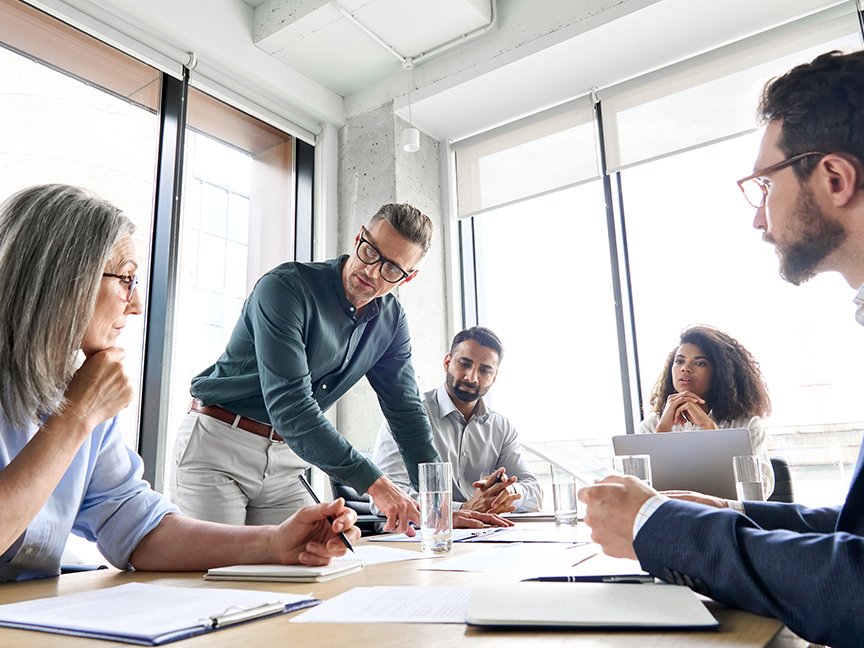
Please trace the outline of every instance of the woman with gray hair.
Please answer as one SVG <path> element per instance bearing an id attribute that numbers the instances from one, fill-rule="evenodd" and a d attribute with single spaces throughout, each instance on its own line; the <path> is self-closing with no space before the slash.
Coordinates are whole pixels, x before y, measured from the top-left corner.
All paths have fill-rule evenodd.
<path id="1" fill-rule="evenodd" d="M 303 508 L 279 526 L 238 527 L 198 521 L 180 515 L 176 508 L 142 481 L 142 459 L 126 447 L 116 428 L 116 416 L 132 399 L 132 388 L 122 366 L 124 351 L 114 345 L 129 316 L 142 313 L 131 222 L 114 206 L 75 187 L 43 184 L 16 193 L 0 207 L 0 400 L 0 574 L 0 582 L 58 575 L 61 554 L 70 531 L 95 542 L 105 557 L 116 567 L 144 570 L 203 570 L 214 566 L 242 563 L 323 564 L 346 551 L 338 533 L 357 540 L 356 515 L 340 501 Z M 83 352 L 84 362 L 76 370 L 78 351 Z"/>

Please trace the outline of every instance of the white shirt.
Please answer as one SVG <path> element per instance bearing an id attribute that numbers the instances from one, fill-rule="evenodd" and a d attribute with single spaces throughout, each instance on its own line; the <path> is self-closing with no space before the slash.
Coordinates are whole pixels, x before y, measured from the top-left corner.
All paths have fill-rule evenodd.
<path id="1" fill-rule="evenodd" d="M 522 456 L 516 430 L 507 418 L 487 408 L 482 398 L 478 400 L 472 417 L 468 422 L 455 406 L 443 384 L 437 389 L 424 393 L 422 400 L 428 414 L 433 433 L 433 443 L 442 461 L 451 463 L 453 472 L 453 500 L 457 507 L 469 499 L 474 492 L 473 482 L 488 475 L 499 467 L 505 467 L 508 476 L 516 476 L 519 480 L 512 486 L 523 496 L 514 503 L 518 512 L 538 511 L 542 506 L 542 492 L 538 481 Z M 372 461 L 399 487 L 415 499 L 419 495 L 412 487 L 402 458 L 385 419 L 381 426 L 372 455 Z"/>

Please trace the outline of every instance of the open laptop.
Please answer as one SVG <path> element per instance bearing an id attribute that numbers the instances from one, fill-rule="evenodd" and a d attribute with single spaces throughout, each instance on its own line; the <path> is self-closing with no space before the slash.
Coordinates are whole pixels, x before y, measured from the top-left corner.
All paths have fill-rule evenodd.
<path id="1" fill-rule="evenodd" d="M 612 436 L 613 446 L 616 455 L 646 454 L 651 456 L 652 486 L 658 490 L 690 490 L 730 499 L 737 499 L 732 463 L 732 457 L 753 454 L 749 430 L 745 428 L 706 430 Z"/>

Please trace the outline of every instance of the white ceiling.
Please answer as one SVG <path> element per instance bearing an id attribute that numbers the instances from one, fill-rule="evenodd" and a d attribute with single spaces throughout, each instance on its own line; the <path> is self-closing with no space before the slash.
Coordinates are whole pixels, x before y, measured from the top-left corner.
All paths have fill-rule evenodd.
<path id="1" fill-rule="evenodd" d="M 401 71 L 406 59 L 428 56 L 429 52 L 448 44 L 461 44 L 485 27 L 492 25 L 494 0 L 243 0 L 254 9 L 254 42 L 257 47 L 337 93 L 346 96 L 357 92 Z"/>

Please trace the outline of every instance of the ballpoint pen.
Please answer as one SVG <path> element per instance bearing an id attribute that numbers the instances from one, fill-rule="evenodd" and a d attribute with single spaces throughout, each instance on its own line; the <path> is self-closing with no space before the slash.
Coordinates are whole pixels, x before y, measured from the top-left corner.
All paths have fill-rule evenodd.
<path id="1" fill-rule="evenodd" d="M 523 582 L 563 582 L 588 583 L 592 582 L 597 583 L 653 583 L 655 579 L 654 576 L 634 574 L 632 575 L 610 575 L 606 576 L 590 575 L 556 576 L 546 576 L 523 579 Z"/>
<path id="2" fill-rule="evenodd" d="M 298 477 L 301 483 L 310 495 L 315 503 L 320 503 L 319 499 L 313 490 L 311 486 L 302 473 L 298 475 Z M 347 548 L 354 554 L 354 549 L 344 532 L 339 531 L 338 534 L 340 539 Z M 333 517 L 328 515 L 327 520 L 332 524 L 334 521 Z"/>

